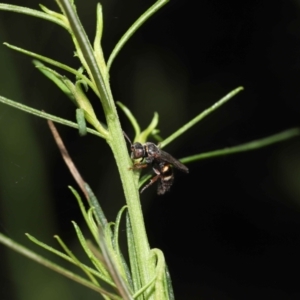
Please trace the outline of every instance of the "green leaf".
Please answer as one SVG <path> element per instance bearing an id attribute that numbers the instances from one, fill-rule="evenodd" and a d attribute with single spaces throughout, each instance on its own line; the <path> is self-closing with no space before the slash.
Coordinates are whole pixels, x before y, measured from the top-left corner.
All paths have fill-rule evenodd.
<path id="1" fill-rule="evenodd" d="M 98 259 L 97 259 L 88 246 L 84 237 L 78 225 L 73 221 L 72 222 L 73 224 L 78 238 L 82 247 L 87 255 L 89 259 L 94 265 L 98 270 L 98 271 L 106 277 L 106 281 L 107 281 L 111 282 L 111 278 L 107 270 L 105 264 L 104 266 L 103 262 Z"/>
<path id="2" fill-rule="evenodd" d="M 97 241 L 97 230 L 95 230 L 95 226 L 97 228 L 92 220 L 91 221 L 87 212 L 80 196 L 76 190 L 73 187 L 69 186 L 68 186 L 71 191 L 75 197 L 77 201 L 82 215 L 86 223 L 89 228 L 90 231 L 93 235 L 95 240 Z"/>
<path id="3" fill-rule="evenodd" d="M 167 299 L 168 296 L 168 292 L 165 280 L 165 259 L 162 251 L 158 249 L 152 249 L 151 251 L 154 256 L 155 254 L 155 256 L 157 260 L 156 267 L 156 271 L 155 290 L 155 299 Z"/>
<path id="4" fill-rule="evenodd" d="M 37 60 L 33 60 L 33 62 L 36 68 L 54 83 L 68 98 L 72 100 L 72 101 L 77 107 L 77 103 L 73 95 L 70 90 L 63 81 L 63 76 L 57 72 L 47 67 L 39 61 Z"/>
<path id="5" fill-rule="evenodd" d="M 134 131 L 135 131 L 135 135 L 136 137 L 140 135 L 141 129 L 140 131 L 140 127 L 136 119 L 133 115 L 131 111 L 123 104 L 121 102 L 117 101 L 116 104 L 121 108 L 123 112 L 127 117 L 133 127 Z"/>
<path id="6" fill-rule="evenodd" d="M 134 299 L 140 299 L 138 298 L 140 295 L 142 300 L 143 299 L 145 298 L 142 298 L 143 295 L 142 294 L 149 288 L 154 285 L 156 278 L 156 276 L 151 280 L 144 286 L 133 295 Z M 165 298 L 154 298 L 157 299 L 167 299 Z"/>
<path id="7" fill-rule="evenodd" d="M 154 112 L 154 115 L 152 120 L 146 129 L 140 133 L 140 134 L 137 138 L 139 142 L 144 143 L 148 140 L 148 136 L 155 130 L 158 124 L 159 118 L 159 116 L 157 112 Z"/>
<path id="8" fill-rule="evenodd" d="M 94 276 L 89 271 L 89 270 L 84 267 L 84 266 L 77 258 L 67 246 L 61 239 L 59 236 L 55 235 L 54 238 L 56 239 L 67 254 L 67 255 L 71 257 L 75 264 L 85 273 L 92 283 L 99 287 L 100 287 L 99 283 L 98 282 Z M 84 239 L 83 236 L 77 233 L 80 242 Z M 75 224 L 75 222 L 72 223 Z M 77 232 L 77 230 L 75 231 Z M 85 248 L 84 249 L 85 251 Z"/>
<path id="9" fill-rule="evenodd" d="M 77 265 L 77 262 L 75 261 L 69 256 L 57 250 L 38 240 L 34 237 L 27 233 L 28 234 L 25 234 L 31 241 L 39 246 L 52 253 L 75 265 Z M 112 279 L 108 279 L 107 276 L 103 276 L 102 273 L 98 272 L 97 270 L 93 269 L 88 266 L 84 264 L 83 264 L 86 269 L 95 276 L 102 280 L 108 284 L 112 286 L 114 286 L 114 283 L 110 280 Z"/>
<path id="10" fill-rule="evenodd" d="M 171 278 L 167 264 L 165 266 L 165 277 L 166 283 L 169 299 L 170 300 L 175 300 L 175 299 L 172 283 Z"/>
<path id="11" fill-rule="evenodd" d="M 107 266 L 107 268 L 116 285 L 119 292 L 122 297 L 122 299 L 127 300 L 133 300 L 133 296 L 132 298 L 130 291 L 130 288 L 126 283 L 120 273 L 119 269 L 116 264 L 115 260 L 113 256 L 113 250 L 111 246 L 112 245 L 107 245 L 106 240 L 111 241 L 105 235 L 111 231 L 107 229 L 106 228 L 107 231 L 104 235 L 104 233 L 101 227 L 99 227 L 99 243 L 104 260 Z M 109 225 L 108 223 L 107 228 Z"/>
<path id="12" fill-rule="evenodd" d="M 296 128 L 287 130 L 267 137 L 236 146 L 204 153 L 194 155 L 180 159 L 181 163 L 188 163 L 204 159 L 232 154 L 242 152 L 254 150 L 265 147 L 269 146 L 276 143 L 282 142 L 284 141 L 300 135 L 300 128 Z"/>
<path id="13" fill-rule="evenodd" d="M 0 3 L 0 10 L 8 11 L 25 14 L 39 18 L 49 21 L 50 21 L 59 25 L 66 29 L 67 29 L 65 22 L 64 22 L 59 18 L 55 16 L 36 10 L 25 7 L 18 6 L 14 5 Z"/>
<path id="14" fill-rule="evenodd" d="M 185 132 L 207 116 L 214 111 L 231 99 L 238 93 L 243 90 L 243 87 L 239 87 L 232 91 L 224 97 L 209 108 L 204 111 L 197 116 L 186 124 L 180 128 L 175 132 L 163 141 L 161 142 L 160 147 L 162 148 L 177 138 Z"/>
<path id="15" fill-rule="evenodd" d="M 78 124 L 58 117 L 44 112 L 33 108 L 14 101 L 8 99 L 4 97 L 0 96 L 0 102 L 31 114 L 57 123 L 77 129 L 78 129 Z M 95 130 L 88 128 L 87 127 L 87 132 L 98 136 L 104 138 L 102 134 Z"/>
<path id="16" fill-rule="evenodd" d="M 139 270 L 137 257 L 135 244 L 130 221 L 128 212 L 127 214 L 126 212 L 126 229 L 127 237 L 128 251 L 130 263 L 130 268 L 132 276 L 133 283 L 134 289 L 135 292 L 141 289 L 142 285 L 140 276 L 140 272 Z"/>
<path id="17" fill-rule="evenodd" d="M 94 50 L 95 58 L 96 60 L 98 65 L 102 71 L 102 75 L 106 77 L 106 80 L 109 80 L 109 73 L 108 73 L 103 53 L 101 45 L 101 42 L 103 30 L 103 20 L 102 7 L 100 3 L 98 3 L 97 6 L 97 20 L 96 33 L 94 41 Z"/>
<path id="18" fill-rule="evenodd" d="M 98 93 L 90 79 L 89 79 L 83 74 L 77 70 L 70 67 L 64 64 L 52 59 L 38 54 L 6 43 L 3 44 L 9 47 L 9 48 L 22 53 L 26 55 L 30 56 L 36 59 L 44 62 L 64 70 L 70 73 L 83 80 L 92 88 L 96 95 L 98 95 Z"/>
<path id="19" fill-rule="evenodd" d="M 130 272 L 126 262 L 120 249 L 119 244 L 119 236 L 120 224 L 123 212 L 127 209 L 127 206 L 123 206 L 121 210 L 118 213 L 115 224 L 114 229 L 113 243 L 113 247 L 116 253 L 116 256 L 118 260 L 118 264 L 122 267 L 122 271 L 123 277 L 124 275 L 127 281 L 127 282 L 131 287 L 133 290 L 133 284 Z"/>
<path id="20" fill-rule="evenodd" d="M 54 271 L 63 275 L 68 278 L 89 288 L 99 293 L 108 295 L 112 299 L 119 299 L 121 298 L 117 297 L 110 293 L 94 285 L 94 284 L 87 280 L 57 265 L 43 257 L 39 255 L 19 244 L 8 238 L 2 234 L 0 232 L 0 243 L 1 243 L 13 250 L 34 261 Z"/>
<path id="21" fill-rule="evenodd" d="M 168 0 L 158 0 L 155 4 L 150 7 L 147 11 L 140 16 L 126 32 L 121 38 L 114 48 L 108 60 L 107 66 L 108 70 L 111 68 L 112 63 L 116 57 L 117 55 L 133 34 L 155 13 L 166 4 L 170 1 Z"/>
<path id="22" fill-rule="evenodd" d="M 104 228 L 106 227 L 107 223 L 108 223 L 104 213 L 99 203 L 98 199 L 97 199 L 89 185 L 86 183 L 85 182 L 85 187 L 89 197 L 89 204 L 92 209 L 93 207 L 93 212 L 98 225 L 100 225 Z"/>

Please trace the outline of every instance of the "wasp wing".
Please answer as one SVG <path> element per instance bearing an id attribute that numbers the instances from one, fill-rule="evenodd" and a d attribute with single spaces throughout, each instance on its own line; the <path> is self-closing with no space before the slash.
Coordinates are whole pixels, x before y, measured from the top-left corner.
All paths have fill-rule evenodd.
<path id="1" fill-rule="evenodd" d="M 168 153 L 162 150 L 160 150 L 160 155 L 159 160 L 167 162 L 171 164 L 178 169 L 186 173 L 189 173 L 189 169 L 183 164 Z"/>

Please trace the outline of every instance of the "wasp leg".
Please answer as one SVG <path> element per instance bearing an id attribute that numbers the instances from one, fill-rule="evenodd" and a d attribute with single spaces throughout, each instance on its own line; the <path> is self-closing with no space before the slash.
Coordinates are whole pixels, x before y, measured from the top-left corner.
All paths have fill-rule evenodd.
<path id="1" fill-rule="evenodd" d="M 141 193 L 150 186 L 158 180 L 161 176 L 159 173 L 158 175 L 154 176 L 147 185 L 146 185 L 141 189 L 140 193 Z"/>
<path id="2" fill-rule="evenodd" d="M 142 163 L 143 159 L 143 157 L 140 161 L 136 162 L 134 162 L 132 166 L 127 169 L 131 170 L 135 170 L 145 168 L 149 165 L 146 163 Z"/>
<path id="3" fill-rule="evenodd" d="M 139 162 L 138 163 L 134 163 L 132 167 L 129 167 L 129 170 L 135 170 L 145 168 L 149 165 L 145 163 L 144 164 Z"/>

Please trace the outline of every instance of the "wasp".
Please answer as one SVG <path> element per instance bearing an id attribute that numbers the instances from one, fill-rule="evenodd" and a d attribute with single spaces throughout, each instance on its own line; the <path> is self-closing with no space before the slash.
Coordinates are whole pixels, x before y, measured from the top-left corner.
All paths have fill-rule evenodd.
<path id="1" fill-rule="evenodd" d="M 126 134 L 124 134 L 131 146 L 131 159 L 141 159 L 139 162 L 135 162 L 130 169 L 140 169 L 145 168 L 149 165 L 152 165 L 152 168 L 155 174 L 152 178 L 149 183 L 142 188 L 141 193 L 150 186 L 158 180 L 157 193 L 158 195 L 162 195 L 169 190 L 172 185 L 174 180 L 174 176 L 172 166 L 182 171 L 183 172 L 188 173 L 189 169 L 183 164 L 168 153 L 160 149 L 159 146 L 151 142 L 147 142 L 144 144 L 137 142 L 132 144 L 132 143 Z"/>

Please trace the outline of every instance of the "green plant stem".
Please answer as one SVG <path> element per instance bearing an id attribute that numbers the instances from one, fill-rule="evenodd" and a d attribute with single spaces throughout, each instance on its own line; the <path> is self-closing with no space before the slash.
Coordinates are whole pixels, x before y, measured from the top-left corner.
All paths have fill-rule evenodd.
<path id="1" fill-rule="evenodd" d="M 96 61 L 92 48 L 85 32 L 69 0 L 56 0 L 62 8 L 69 21 L 70 26 L 81 50 L 82 56 L 89 68 L 90 72 L 99 92 L 103 108 L 105 113 L 109 134 L 106 139 L 113 153 L 119 172 L 124 191 L 125 196 L 128 207 L 128 211 L 132 226 L 132 230 L 137 253 L 137 257 L 142 285 L 146 285 L 155 275 L 155 262 L 150 254 L 150 249 L 146 233 L 137 185 L 137 181 L 133 173 L 129 168 L 132 163 L 129 157 L 128 152 L 120 123 L 108 80 L 108 76 L 102 74 Z"/>
<path id="2" fill-rule="evenodd" d="M 113 119 L 108 119 L 108 126 L 111 137 L 109 143 L 114 155 L 120 175 L 126 199 L 128 207 L 128 212 L 130 217 L 134 239 L 134 243 L 136 247 L 137 259 L 140 270 L 142 285 L 146 285 L 155 275 L 155 266 L 150 256 L 150 249 L 146 233 L 139 195 L 137 187 L 137 183 L 133 171 L 128 169 L 132 164 L 128 154 L 128 152 L 121 127 L 117 117 Z"/>

